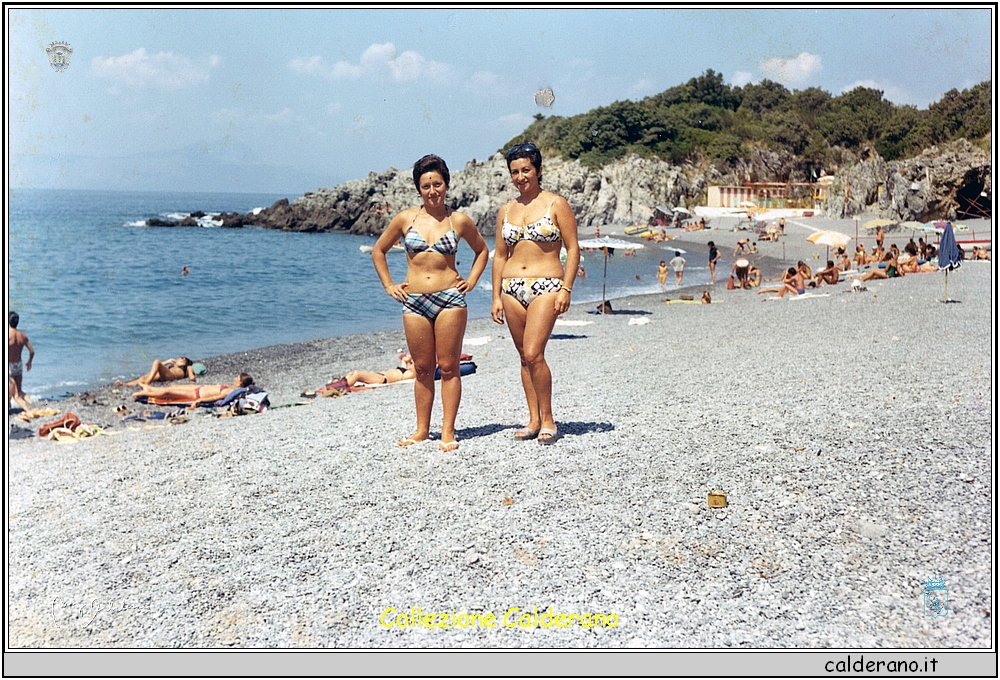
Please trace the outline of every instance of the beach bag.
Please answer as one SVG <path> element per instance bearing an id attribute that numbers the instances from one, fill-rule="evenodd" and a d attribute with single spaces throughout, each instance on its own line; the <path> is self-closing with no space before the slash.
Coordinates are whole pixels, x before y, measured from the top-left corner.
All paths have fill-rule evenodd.
<path id="1" fill-rule="evenodd" d="M 727 290 L 734 290 L 735 286 L 734 275 L 731 274 L 728 280 L 727 286 Z"/>
<path id="2" fill-rule="evenodd" d="M 251 385 L 248 389 L 248 391 L 244 397 L 238 400 L 239 408 L 247 412 L 264 413 L 270 406 L 267 392 L 255 385 Z"/>

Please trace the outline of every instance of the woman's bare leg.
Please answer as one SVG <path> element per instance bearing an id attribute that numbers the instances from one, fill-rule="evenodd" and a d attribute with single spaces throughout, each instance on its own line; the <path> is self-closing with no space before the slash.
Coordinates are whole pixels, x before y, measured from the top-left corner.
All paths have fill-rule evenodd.
<path id="1" fill-rule="evenodd" d="M 384 384 L 386 382 L 384 374 L 365 370 L 356 370 L 348 373 L 345 378 L 347 382 L 348 386 L 352 386 L 359 382 L 368 385 Z"/>
<path id="2" fill-rule="evenodd" d="M 546 293 L 532 300 L 527 311 L 523 339 L 523 358 L 527 365 L 536 397 L 538 413 L 541 429 L 556 429 L 551 406 L 551 373 L 544 356 L 545 349 L 557 317 L 554 305 L 556 293 Z"/>
<path id="3" fill-rule="evenodd" d="M 123 383 L 119 381 L 115 385 L 125 385 L 129 386 L 142 385 L 148 385 L 155 381 L 162 379 L 161 374 L 163 367 L 162 363 L 158 360 L 154 360 L 151 370 L 148 374 L 141 376 L 134 380 Z"/>
<path id="4" fill-rule="evenodd" d="M 441 370 L 441 390 L 443 413 L 440 448 L 444 451 L 450 451 L 457 447 L 455 432 L 455 425 L 460 404 L 462 391 L 460 368 L 460 357 L 469 311 L 465 308 L 442 310 L 435 321 L 434 328 L 436 344 L 437 363 Z"/>
<path id="5" fill-rule="evenodd" d="M 529 420 L 526 428 L 537 432 L 541 426 L 541 420 L 535 388 L 533 384 L 530 370 L 525 359 L 524 348 L 524 336 L 527 314 L 527 310 L 512 296 L 504 294 L 502 298 L 506 323 L 511 333 L 512 339 L 519 354 L 521 379 L 529 411 Z"/>
<path id="6" fill-rule="evenodd" d="M 414 433 L 398 443 L 403 446 L 425 440 L 429 437 L 431 413 L 434 397 L 434 375 L 436 367 L 436 348 L 434 326 L 430 320 L 422 316 L 414 314 L 403 314 L 403 323 L 409 351 L 414 363 L 415 380 L 414 385 L 414 396 L 416 409 L 417 427 Z"/>

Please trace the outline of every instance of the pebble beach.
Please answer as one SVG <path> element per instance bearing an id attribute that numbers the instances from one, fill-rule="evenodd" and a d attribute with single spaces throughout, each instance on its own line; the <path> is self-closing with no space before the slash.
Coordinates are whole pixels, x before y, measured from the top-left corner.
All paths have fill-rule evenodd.
<path id="1" fill-rule="evenodd" d="M 412 385 L 398 384 L 333 398 L 299 396 L 353 369 L 389 370 L 407 346 L 401 330 L 267 347 L 203 360 L 210 370 L 201 383 L 226 383 L 245 370 L 268 392 L 273 409 L 261 414 L 215 419 L 204 409 L 182 424 L 123 423 L 115 406 L 137 410 L 129 389 L 109 386 L 55 404 L 112 433 L 71 444 L 33 437 L 44 418 L 25 425 L 8 418 L 8 645 L 23 648 L 737 648 L 989 649 L 992 641 L 995 287 L 993 262 L 969 262 L 948 277 L 949 304 L 943 304 L 943 272 L 866 283 L 867 291 L 853 293 L 848 283 L 822 287 L 806 298 L 767 301 L 755 291 L 725 290 L 735 242 L 749 234 L 719 229 L 680 235 L 690 262 L 706 260 L 706 241 L 715 240 L 723 254 L 715 286 L 615 300 L 615 315 L 592 315 L 593 304 L 572 306 L 556 327 L 545 354 L 553 372 L 553 406 L 561 437 L 553 447 L 511 439 L 527 416 L 515 349 L 506 328 L 485 319 L 470 319 L 464 351 L 473 355 L 478 371 L 464 378 L 457 451 L 441 453 L 435 440 L 400 449 L 414 422 Z M 817 252 L 800 225 L 789 223 L 798 245 L 761 244 L 759 264 L 767 277 Z M 948 614 L 927 616 L 924 593 L 929 578 L 948 582 Z M 544 613 L 578 616 L 566 627 L 543 625 Z M 698 298 L 710 289 L 713 305 L 678 303 L 681 292 Z M 817 220 L 801 223 L 848 231 L 845 221 Z M 709 492 L 726 493 L 726 508 L 707 507 Z M 451 625 L 425 625 L 425 615 L 450 614 Z M 441 427 L 437 401 L 431 431 Z"/>

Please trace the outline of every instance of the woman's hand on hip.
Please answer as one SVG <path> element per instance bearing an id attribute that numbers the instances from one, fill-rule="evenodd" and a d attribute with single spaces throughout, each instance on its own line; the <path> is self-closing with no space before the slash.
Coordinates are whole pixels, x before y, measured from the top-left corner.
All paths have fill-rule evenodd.
<path id="1" fill-rule="evenodd" d="M 407 298 L 406 287 L 407 289 L 409 283 L 405 282 L 399 285 L 391 284 L 385 288 L 387 294 L 400 302 L 405 302 Z"/>
<path id="2" fill-rule="evenodd" d="M 496 323 L 503 325 L 504 323 L 504 312 L 502 299 L 494 299 L 491 308 L 491 316 Z"/>
<path id="3" fill-rule="evenodd" d="M 468 282 L 459 274 L 456 273 L 456 279 L 455 283 L 454 288 L 464 295 L 468 292 L 469 288 Z"/>
<path id="4" fill-rule="evenodd" d="M 554 304 L 555 314 L 561 314 L 567 311 L 570 307 L 571 295 L 569 291 L 564 288 L 557 293 Z"/>

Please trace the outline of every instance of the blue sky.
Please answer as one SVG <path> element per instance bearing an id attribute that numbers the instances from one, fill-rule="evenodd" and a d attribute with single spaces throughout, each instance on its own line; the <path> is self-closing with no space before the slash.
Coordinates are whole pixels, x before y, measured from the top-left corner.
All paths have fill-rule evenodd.
<path id="1" fill-rule="evenodd" d="M 295 196 L 392 167 L 407 168 L 424 153 L 438 153 L 456 170 L 473 158 L 484 159 L 525 128 L 534 114 L 571 116 L 611 102 L 655 94 L 712 69 L 734 85 L 771 78 L 794 90 L 816 85 L 836 95 L 859 84 L 883 90 L 887 99 L 924 108 L 952 88 L 963 89 L 993 77 L 990 9 L 678 9 L 586 10 L 462 9 L 419 10 L 297 9 L 8 9 L 9 182 L 14 186 L 140 190 L 275 191 Z M 69 67 L 58 73 L 50 65 L 44 48 L 53 41 L 67 41 L 73 49 Z M 535 105 L 532 94 L 541 87 L 551 87 L 557 97 L 551 109 Z"/>

